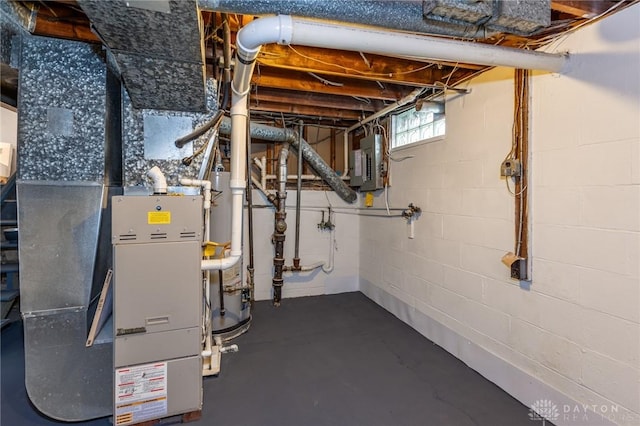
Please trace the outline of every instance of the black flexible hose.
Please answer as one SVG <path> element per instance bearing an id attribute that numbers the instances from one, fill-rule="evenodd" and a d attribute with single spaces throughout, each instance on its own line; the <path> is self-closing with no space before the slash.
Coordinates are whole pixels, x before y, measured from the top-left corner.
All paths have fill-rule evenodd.
<path id="1" fill-rule="evenodd" d="M 176 139 L 175 144 L 176 147 L 181 148 L 187 143 L 192 140 L 202 135 L 206 132 L 213 127 L 218 126 L 221 122 L 224 116 L 224 110 L 219 109 L 215 114 L 211 120 L 206 123 L 202 126 L 196 129 L 192 132 L 178 139 Z"/>

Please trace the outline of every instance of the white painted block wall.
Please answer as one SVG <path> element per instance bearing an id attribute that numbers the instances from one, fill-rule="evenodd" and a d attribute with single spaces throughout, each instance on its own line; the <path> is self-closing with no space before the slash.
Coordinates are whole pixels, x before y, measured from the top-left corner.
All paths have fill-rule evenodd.
<path id="1" fill-rule="evenodd" d="M 329 262 L 332 245 L 334 252 L 334 270 L 330 273 L 326 273 L 319 269 L 309 272 L 285 272 L 284 277 L 283 298 L 329 294 L 359 290 L 358 263 L 359 235 L 359 219 L 357 215 L 349 213 L 354 206 L 343 201 L 332 191 L 322 191 L 304 190 L 301 195 L 302 203 L 301 215 L 300 248 L 301 265 L 308 265 L 318 262 Z M 274 247 L 271 241 L 274 225 L 274 208 L 254 208 L 254 238 L 255 296 L 256 300 L 268 300 L 272 298 L 272 280 Z M 294 255 L 296 190 L 288 190 L 286 203 L 288 207 L 286 220 L 288 227 L 286 232 L 285 249 L 285 265 L 291 265 Z M 325 221 L 329 204 L 336 208 L 342 208 L 339 213 L 333 214 L 335 245 L 332 244 L 332 233 L 316 228 L 322 217 L 321 210 L 325 210 Z M 261 205 L 269 204 L 265 197 L 258 191 L 253 191 L 254 204 Z M 245 215 L 245 251 L 248 249 L 246 213 Z M 245 272 L 248 256 L 244 256 Z"/>
<path id="2" fill-rule="evenodd" d="M 15 172 L 17 161 L 17 114 L 14 108 L 3 103 L 0 107 L 0 142 L 4 143 L 8 143 L 13 147 L 12 160 L 12 165 L 11 170 Z"/>
<path id="3" fill-rule="evenodd" d="M 531 208 L 533 279 L 529 291 L 518 286 L 499 259 L 514 247 L 514 203 L 499 175 L 499 165 L 510 149 L 513 108 L 513 70 L 498 68 L 471 81 L 471 94 L 451 97 L 446 104 L 447 132 L 446 139 L 398 151 L 397 156 L 415 156 L 392 166 L 391 205 L 404 207 L 411 201 L 425 211 L 415 224 L 415 239 L 408 239 L 406 225 L 401 219 L 360 218 L 360 290 L 528 405 L 545 398 L 557 404 L 560 415 L 554 424 L 640 424 L 640 4 L 580 30 L 555 45 L 550 50 L 572 52 L 568 70 L 561 74 L 535 73 L 532 79 L 531 149 Z M 384 206 L 383 197 L 378 195 L 375 206 Z M 586 409 L 576 404 L 596 405 Z"/>

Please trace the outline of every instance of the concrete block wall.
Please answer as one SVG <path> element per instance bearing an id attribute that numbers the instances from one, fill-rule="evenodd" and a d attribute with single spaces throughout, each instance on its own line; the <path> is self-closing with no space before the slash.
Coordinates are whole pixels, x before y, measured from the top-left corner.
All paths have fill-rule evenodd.
<path id="1" fill-rule="evenodd" d="M 514 202 L 499 174 L 499 165 L 510 149 L 513 114 L 513 70 L 499 68 L 470 81 L 471 94 L 450 97 L 447 102 L 447 137 L 396 152 L 396 157 L 414 156 L 391 166 L 390 205 L 403 207 L 412 202 L 424 210 L 415 224 L 415 239 L 408 239 L 407 226 L 402 219 L 361 217 L 360 222 L 360 290 L 529 406 L 539 400 L 551 400 L 560 410 L 553 424 L 640 424 L 640 118 L 640 4 L 557 41 L 549 50 L 572 52 L 567 70 L 559 74 L 535 73 L 531 81 L 531 244 L 533 280 L 529 287 L 509 279 L 509 272 L 499 259 L 514 246 Z M 384 206 L 384 194 L 377 194 L 376 206 Z"/>
<path id="2" fill-rule="evenodd" d="M 323 272 L 320 268 L 307 272 L 285 272 L 284 277 L 283 298 L 319 295 L 355 291 L 359 290 L 358 263 L 359 235 L 359 217 L 354 214 L 353 206 L 343 201 L 332 191 L 323 191 L 303 190 L 301 197 L 302 203 L 300 237 L 300 251 L 301 265 L 309 265 L 318 262 L 329 262 L 332 248 L 334 257 L 334 269 L 329 273 Z M 274 247 L 271 240 L 274 229 L 274 208 L 254 208 L 254 238 L 255 296 L 256 300 L 268 300 L 272 298 L 272 280 Z M 294 188 L 287 193 L 287 226 L 285 245 L 285 265 L 291 265 L 295 250 L 295 216 L 296 192 Z M 328 219 L 327 212 L 329 204 L 338 211 L 331 216 L 336 228 L 333 232 L 318 230 L 317 225 L 322 219 L 321 210 L 325 210 L 325 220 Z M 254 204 L 265 206 L 270 204 L 257 189 L 253 194 Z M 247 224 L 245 215 L 245 247 L 248 251 Z M 248 256 L 244 256 L 245 270 Z"/>
<path id="3" fill-rule="evenodd" d="M 12 173 L 16 170 L 17 162 L 17 114 L 16 110 L 8 105 L 2 104 L 0 107 L 0 142 L 10 144 L 12 148 L 11 165 L 10 169 Z"/>

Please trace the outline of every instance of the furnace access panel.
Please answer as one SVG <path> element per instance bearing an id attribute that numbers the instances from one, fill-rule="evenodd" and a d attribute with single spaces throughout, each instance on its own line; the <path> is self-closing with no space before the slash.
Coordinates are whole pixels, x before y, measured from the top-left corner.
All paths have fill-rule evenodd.
<path id="1" fill-rule="evenodd" d="M 202 298 L 201 246 L 202 234 L 202 198 L 198 196 L 117 196 L 112 199 L 114 281 L 114 424 L 120 426 L 200 410 L 202 405 L 202 377 L 201 344 Z"/>

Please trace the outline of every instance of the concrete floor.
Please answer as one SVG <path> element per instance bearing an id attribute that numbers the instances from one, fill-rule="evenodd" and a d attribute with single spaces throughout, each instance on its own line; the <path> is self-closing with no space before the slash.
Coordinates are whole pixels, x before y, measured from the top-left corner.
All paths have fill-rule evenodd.
<path id="1" fill-rule="evenodd" d="M 320 425 L 345 426 L 368 425 L 412 426 L 425 425 L 478 426 L 482 425 L 531 426 L 527 408 L 452 356 L 419 334 L 360 293 L 348 293 L 339 295 L 286 299 L 277 310 L 267 302 L 257 302 L 250 331 L 232 342 L 240 347 L 240 352 L 223 355 L 221 375 L 204 379 L 204 403 L 202 420 L 189 424 L 221 426 Z M 39 415 L 29 403 L 24 387 L 24 369 L 21 322 L 17 321 L 2 330 L 1 384 L 2 388 L 0 423 L 4 425 L 50 425 L 59 423 Z M 104 418 L 75 425 L 111 425 L 110 418 Z"/>

